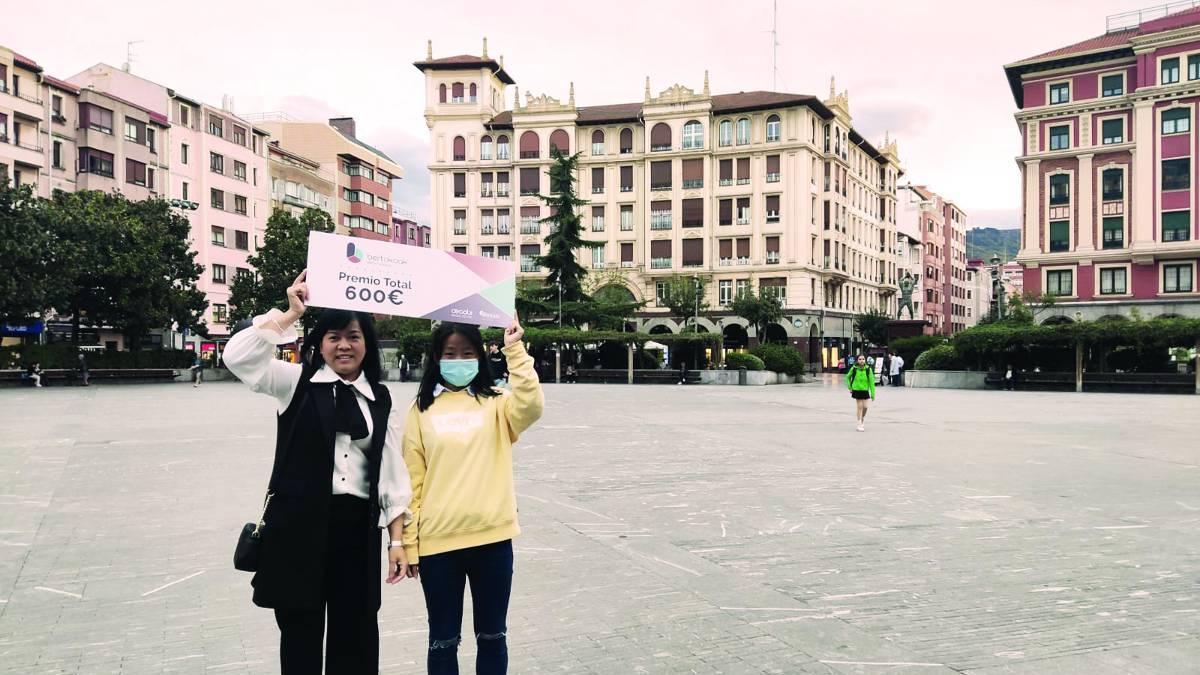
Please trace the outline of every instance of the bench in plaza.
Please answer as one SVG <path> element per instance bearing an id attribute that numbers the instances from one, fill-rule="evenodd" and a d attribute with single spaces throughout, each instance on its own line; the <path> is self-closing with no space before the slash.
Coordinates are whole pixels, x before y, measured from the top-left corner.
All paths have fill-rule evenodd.
<path id="1" fill-rule="evenodd" d="M 1088 392 L 1176 393 L 1183 394 L 1195 393 L 1195 375 L 1174 373 L 1110 373 L 1084 372 L 1083 377 L 1083 391 Z M 1014 390 L 1075 391 L 1075 374 L 1064 372 L 1021 372 L 1014 375 Z M 1003 372 L 989 372 L 984 380 L 988 388 L 1003 388 Z"/>
<path id="2" fill-rule="evenodd" d="M 578 371 L 578 381 L 582 383 L 603 383 L 624 384 L 628 383 L 628 369 L 585 369 Z M 679 380 L 679 371 L 675 370 L 634 370 L 634 384 L 677 384 Z M 702 379 L 699 371 L 689 370 L 685 380 L 689 384 L 700 384 Z"/>
<path id="3" fill-rule="evenodd" d="M 143 384 L 147 383 L 173 382 L 177 375 L 175 370 L 167 368 L 133 369 L 110 369 L 94 368 L 89 370 L 89 382 L 96 383 Z M 42 374 L 42 385 L 47 386 L 83 385 L 78 369 L 45 369 Z M 33 382 L 24 370 L 0 370 L 0 386 L 32 386 Z"/>

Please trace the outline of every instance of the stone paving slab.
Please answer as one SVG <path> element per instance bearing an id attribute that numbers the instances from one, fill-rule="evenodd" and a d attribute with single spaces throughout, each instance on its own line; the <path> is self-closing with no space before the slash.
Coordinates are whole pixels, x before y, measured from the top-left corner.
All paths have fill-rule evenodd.
<path id="1" fill-rule="evenodd" d="M 518 539 L 510 640 L 513 673 L 1113 673 L 1191 673 L 1200 659 L 1200 446 L 1195 442 L 1196 398 L 1169 396 L 881 389 L 863 434 L 854 432 L 850 398 L 831 380 L 816 384 L 760 388 L 547 385 L 548 414 L 518 447 L 517 480 L 524 534 Z M 255 517 L 270 466 L 273 402 L 234 383 L 0 390 L 0 673 L 276 673 L 277 634 L 271 614 L 250 604 L 248 576 L 231 569 L 232 544 L 242 523 Z M 384 673 L 423 673 L 426 633 L 420 588 L 409 582 L 386 589 L 381 618 L 381 665 Z M 465 672 L 475 655 L 469 638 L 459 653 Z M 397 401 L 412 398 L 411 385 L 392 385 Z"/>

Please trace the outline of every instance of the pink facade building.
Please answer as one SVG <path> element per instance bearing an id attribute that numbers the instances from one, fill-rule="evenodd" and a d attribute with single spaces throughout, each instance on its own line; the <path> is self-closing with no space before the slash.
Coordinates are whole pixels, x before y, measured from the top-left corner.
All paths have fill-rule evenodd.
<path id="1" fill-rule="evenodd" d="M 431 230 L 430 226 L 418 223 L 412 213 L 393 206 L 392 213 L 392 226 L 391 242 L 396 243 L 424 247 L 432 247 Z"/>
<path id="2" fill-rule="evenodd" d="M 968 280 L 966 250 L 966 214 L 953 203 L 924 186 L 909 185 L 901 187 L 901 198 L 906 224 L 915 220 L 915 227 L 919 229 L 922 248 L 920 297 L 914 296 L 914 300 L 920 300 L 921 318 L 928 322 L 927 331 L 936 334 L 951 335 L 968 327 Z"/>
<path id="3" fill-rule="evenodd" d="M 95 91 L 153 113 L 156 119 L 169 123 L 169 139 L 156 152 L 169 169 L 169 180 L 164 180 L 157 195 L 196 206 L 179 211 L 191 220 L 191 243 L 197 254 L 196 262 L 206 268 L 196 286 L 205 293 L 209 305 L 205 318 L 212 340 L 194 345 L 203 348 L 216 346 L 229 336 L 228 318 L 230 287 L 236 275 L 252 272 L 247 259 L 260 244 L 270 212 L 267 146 L 267 133 L 228 111 L 186 97 L 169 88 L 105 64 L 98 64 L 69 79 L 81 92 Z"/>
<path id="4" fill-rule="evenodd" d="M 1200 137 L 1196 128 L 1200 97 L 1200 7 L 1144 21 L 1145 13 L 1110 18 L 1106 34 L 1005 66 L 1018 111 L 1015 116 L 1022 139 L 1022 153 L 1017 159 L 1023 178 L 1023 230 L 1018 261 L 1024 266 L 1023 290 L 1058 296 L 1056 306 L 1048 313 L 1054 321 L 1128 314 L 1136 307 L 1143 316 L 1179 315 L 1200 316 L 1196 274 L 1200 259 L 1200 227 L 1195 216 L 1200 207 L 1195 158 L 1200 155 Z"/>

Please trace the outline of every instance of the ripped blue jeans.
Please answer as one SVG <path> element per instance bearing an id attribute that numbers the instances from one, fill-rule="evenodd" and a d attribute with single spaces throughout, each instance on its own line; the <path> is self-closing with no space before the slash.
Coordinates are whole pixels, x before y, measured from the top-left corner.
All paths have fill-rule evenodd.
<path id="1" fill-rule="evenodd" d="M 508 660 L 506 637 L 506 620 L 512 584 L 513 556 L 511 539 L 497 543 L 422 557 L 419 561 L 420 579 L 427 607 L 429 626 L 429 647 L 427 667 L 429 675 L 458 675 L 457 649 L 461 639 L 465 586 L 469 580 L 473 605 L 474 629 L 477 645 L 476 675 L 503 675 L 507 672 Z"/>

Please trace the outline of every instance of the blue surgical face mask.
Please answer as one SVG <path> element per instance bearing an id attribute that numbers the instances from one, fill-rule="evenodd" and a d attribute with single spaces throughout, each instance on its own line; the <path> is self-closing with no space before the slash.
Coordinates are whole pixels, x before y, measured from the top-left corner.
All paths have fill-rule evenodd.
<path id="1" fill-rule="evenodd" d="M 477 359 L 442 359 L 439 363 L 440 372 L 442 379 L 452 386 L 460 388 L 467 387 L 479 374 L 479 364 Z"/>

